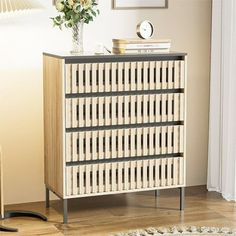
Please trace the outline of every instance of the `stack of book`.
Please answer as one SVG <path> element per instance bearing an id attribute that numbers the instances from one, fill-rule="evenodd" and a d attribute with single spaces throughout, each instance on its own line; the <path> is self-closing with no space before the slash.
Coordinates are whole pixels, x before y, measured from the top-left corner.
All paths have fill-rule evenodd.
<path id="1" fill-rule="evenodd" d="M 123 54 L 142 53 L 148 53 L 146 52 L 153 53 L 166 53 L 170 51 L 171 44 L 171 40 L 167 39 L 166 40 L 154 39 L 113 39 L 112 42 L 113 42 L 113 46 L 112 50 L 114 54 Z"/>

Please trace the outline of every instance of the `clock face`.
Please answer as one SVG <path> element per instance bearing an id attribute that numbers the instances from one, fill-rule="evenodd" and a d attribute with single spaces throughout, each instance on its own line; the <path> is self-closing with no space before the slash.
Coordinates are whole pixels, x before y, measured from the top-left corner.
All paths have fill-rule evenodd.
<path id="1" fill-rule="evenodd" d="M 146 39 L 151 38 L 154 32 L 154 28 L 151 22 L 150 22 L 146 20 L 144 21 L 139 24 L 138 23 L 137 30 L 137 35 L 141 38 Z"/>

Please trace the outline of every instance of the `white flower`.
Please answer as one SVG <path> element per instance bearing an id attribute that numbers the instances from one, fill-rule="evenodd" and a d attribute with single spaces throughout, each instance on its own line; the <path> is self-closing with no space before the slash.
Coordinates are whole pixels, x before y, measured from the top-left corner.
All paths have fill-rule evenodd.
<path id="1" fill-rule="evenodd" d="M 92 1 L 90 0 L 80 0 L 80 2 L 84 9 L 88 9 L 92 7 Z"/>
<path id="2" fill-rule="evenodd" d="M 68 4 L 72 6 L 74 5 L 74 0 L 68 0 Z"/>
<path id="3" fill-rule="evenodd" d="M 64 7 L 64 3 L 63 5 L 62 0 L 57 0 L 56 4 L 56 8 L 59 12 L 63 11 Z"/>

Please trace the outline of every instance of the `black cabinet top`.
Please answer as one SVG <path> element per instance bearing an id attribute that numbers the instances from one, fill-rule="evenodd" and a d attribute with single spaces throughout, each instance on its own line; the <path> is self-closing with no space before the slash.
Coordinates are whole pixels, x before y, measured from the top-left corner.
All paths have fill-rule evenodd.
<path id="1" fill-rule="evenodd" d="M 119 62 L 140 61 L 152 61 L 173 60 L 184 60 L 184 57 L 188 54 L 186 53 L 175 52 L 163 53 L 147 53 L 125 54 L 105 54 L 101 55 L 90 53 L 86 53 L 75 55 L 68 53 L 50 53 L 44 52 L 43 55 L 47 56 L 56 57 L 54 58 L 64 59 L 66 64 L 77 63 L 92 63 L 113 62 Z"/>

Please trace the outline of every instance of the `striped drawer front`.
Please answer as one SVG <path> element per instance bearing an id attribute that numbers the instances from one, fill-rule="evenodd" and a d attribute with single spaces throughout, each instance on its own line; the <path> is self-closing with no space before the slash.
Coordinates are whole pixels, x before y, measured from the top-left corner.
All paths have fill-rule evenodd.
<path id="1" fill-rule="evenodd" d="M 117 158 L 138 157 L 156 155 L 178 153 L 183 153 L 183 144 L 184 126 L 182 125 L 168 126 L 154 127 L 140 128 L 122 129 L 108 130 L 90 131 L 66 133 L 66 162 L 77 161 L 84 161 L 108 159 Z"/>
<path id="2" fill-rule="evenodd" d="M 174 61 L 155 61 L 133 62 L 102 63 L 74 64 L 66 64 L 66 94 L 77 93 L 89 93 L 106 92 L 125 91 L 146 90 L 173 89 L 184 88 L 184 72 L 185 70 L 184 61 L 180 60 Z"/>
<path id="3" fill-rule="evenodd" d="M 101 194 L 112 192 L 123 192 L 156 188 L 162 188 L 180 186 L 184 184 L 184 162 L 182 157 L 176 157 L 174 158 L 144 160 L 110 163 L 93 164 L 68 167 L 66 167 L 66 195 L 69 196 Z"/>
<path id="4" fill-rule="evenodd" d="M 145 123 L 161 122 L 182 121 L 184 118 L 184 93 L 172 93 L 170 94 L 134 95 L 130 96 L 115 96 L 101 97 L 79 98 L 66 99 L 66 128 L 86 127 L 95 126 L 132 124 Z"/>

